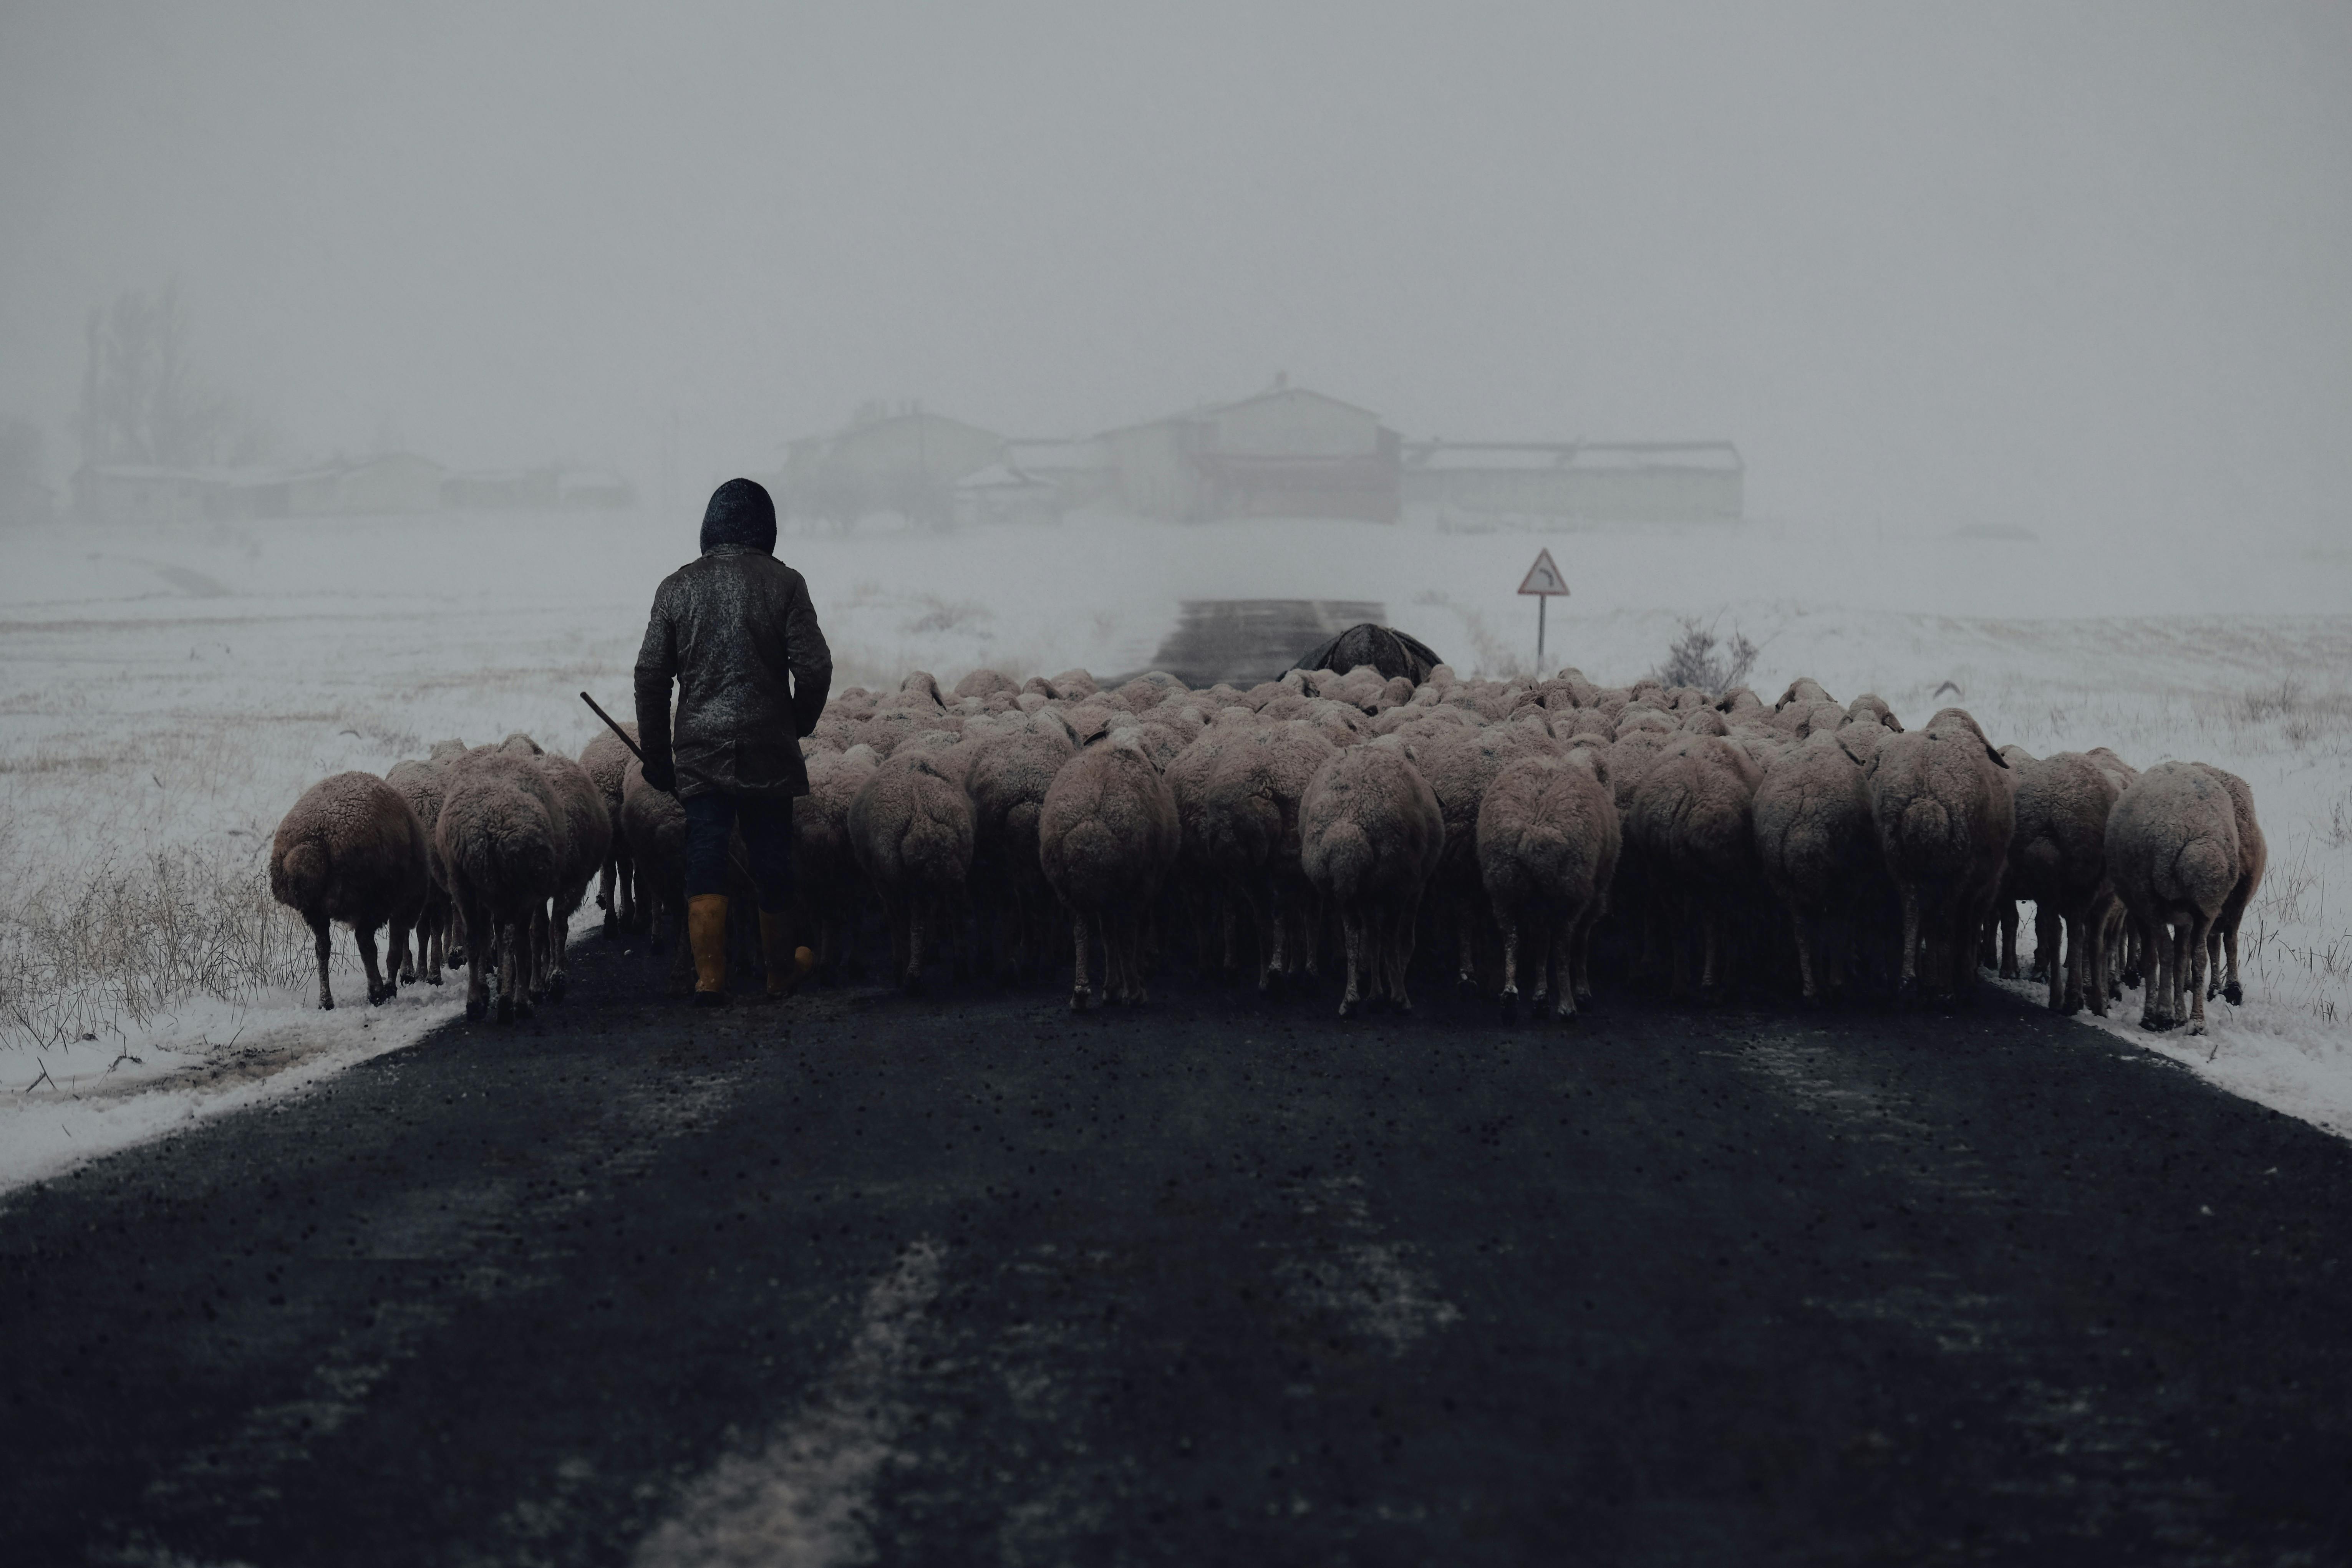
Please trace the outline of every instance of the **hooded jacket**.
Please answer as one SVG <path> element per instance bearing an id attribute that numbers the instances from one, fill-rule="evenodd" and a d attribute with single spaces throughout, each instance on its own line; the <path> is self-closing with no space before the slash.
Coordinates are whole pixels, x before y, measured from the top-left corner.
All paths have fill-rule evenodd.
<path id="1" fill-rule="evenodd" d="M 648 760 L 673 759 L 681 798 L 713 792 L 760 796 L 794 796 L 810 792 L 798 742 L 822 716 L 833 666 L 803 574 L 773 558 L 774 512 L 763 488 L 742 479 L 720 487 L 705 516 L 701 555 L 660 584 L 634 672 L 640 743 Z M 677 686 L 675 731 L 671 723 L 670 686 Z"/>

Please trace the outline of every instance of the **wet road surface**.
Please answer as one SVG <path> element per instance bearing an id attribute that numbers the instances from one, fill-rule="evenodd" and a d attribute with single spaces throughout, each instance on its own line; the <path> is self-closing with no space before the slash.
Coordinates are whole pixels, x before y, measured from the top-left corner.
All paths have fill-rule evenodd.
<path id="1" fill-rule="evenodd" d="M 816 993 L 784 1024 L 764 1008 L 697 1016 L 657 995 L 658 962 L 590 944 L 567 1002 L 511 1030 L 460 1024 L 277 1106 L 228 1118 L 0 1201 L 0 1562 L 304 1564 L 828 1563 L 2333 1563 L 2352 1558 L 2352 1147 L 2003 996 L 1957 1017 L 1688 1011 L 1614 996 L 1565 1034 L 1433 996 L 1419 1017 L 1338 1022 L 1321 995 L 1278 1004 L 1166 977 L 1150 1010 L 1071 1017 L 1052 992 Z"/>

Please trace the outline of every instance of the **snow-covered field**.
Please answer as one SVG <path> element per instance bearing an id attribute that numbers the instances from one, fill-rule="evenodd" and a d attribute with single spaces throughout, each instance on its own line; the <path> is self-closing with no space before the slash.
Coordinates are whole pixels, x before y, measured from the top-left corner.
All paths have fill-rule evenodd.
<path id="1" fill-rule="evenodd" d="M 0 536 L 0 1188 L 397 1047 L 453 1014 L 458 987 L 407 991 L 387 1007 L 309 1011 L 307 932 L 267 900 L 266 849 L 277 819 L 309 783 L 348 767 L 380 772 L 446 735 L 479 742 L 519 730 L 575 752 L 594 731 L 580 689 L 620 710 L 654 582 L 693 552 L 694 518 L 580 515 L 277 521 L 135 531 L 61 524 Z M 1751 683 L 1762 690 L 1811 673 L 1842 697 L 1876 689 L 1907 719 L 1926 717 L 1948 680 L 1993 736 L 2038 752 L 2108 743 L 2138 766 L 2176 755 L 2224 764 L 2252 783 L 2273 850 L 2270 875 L 2246 922 L 2247 1006 L 2223 1014 L 2207 1040 L 2140 1036 L 2130 1003 L 2114 1026 L 2232 1089 L 2345 1133 L 2352 1122 L 2352 552 L 2093 551 L 1981 541 L 1895 539 L 1784 523 L 1547 533 L 1261 521 L 1185 528 L 1077 518 L 1059 528 L 786 538 L 779 552 L 808 574 L 845 684 L 886 682 L 918 666 L 950 679 L 983 662 L 1013 672 L 1142 669 L 1188 597 L 1369 598 L 1466 671 L 1532 670 L 1534 605 L 1512 594 L 1539 542 L 1551 548 L 1576 595 L 1553 608 L 1546 663 L 1622 682 L 1654 665 L 1687 615 L 1743 631 L 1763 647 Z M 347 936 L 338 935 L 338 996 L 362 997 Z"/>

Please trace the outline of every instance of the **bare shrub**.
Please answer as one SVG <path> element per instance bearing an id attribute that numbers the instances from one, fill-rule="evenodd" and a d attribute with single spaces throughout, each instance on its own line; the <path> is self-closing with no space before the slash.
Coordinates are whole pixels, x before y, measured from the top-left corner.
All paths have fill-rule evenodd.
<path id="1" fill-rule="evenodd" d="M 1761 649 L 1735 626 L 1728 643 L 1719 641 L 1713 623 L 1702 623 L 1696 617 L 1681 617 L 1682 633 L 1671 646 L 1666 658 L 1652 673 L 1668 688 L 1691 687 L 1717 696 L 1745 682 Z"/>
<path id="2" fill-rule="evenodd" d="M 120 1033 L 123 1020 L 141 1026 L 196 996 L 239 1003 L 266 989 L 301 985 L 311 971 L 310 936 L 299 919 L 273 900 L 261 868 L 174 847 L 124 863 L 109 857 L 79 871 L 51 875 L 0 911 L 0 1042 L 42 1048 L 103 1032 Z"/>

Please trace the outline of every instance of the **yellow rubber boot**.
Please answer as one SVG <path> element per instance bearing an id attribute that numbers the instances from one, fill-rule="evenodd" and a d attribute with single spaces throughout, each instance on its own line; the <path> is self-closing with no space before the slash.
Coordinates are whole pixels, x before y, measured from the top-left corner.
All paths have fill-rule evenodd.
<path id="1" fill-rule="evenodd" d="M 725 895 L 704 894 L 688 898 L 688 934 L 697 976 L 694 1002 L 697 1006 L 718 1006 L 726 1004 L 726 933 L 729 900 Z"/>
<path id="2" fill-rule="evenodd" d="M 805 946 L 792 946 L 786 918 L 762 910 L 760 913 L 763 966 L 766 973 L 766 994 L 771 1001 L 790 997 L 816 964 L 813 952 Z"/>

